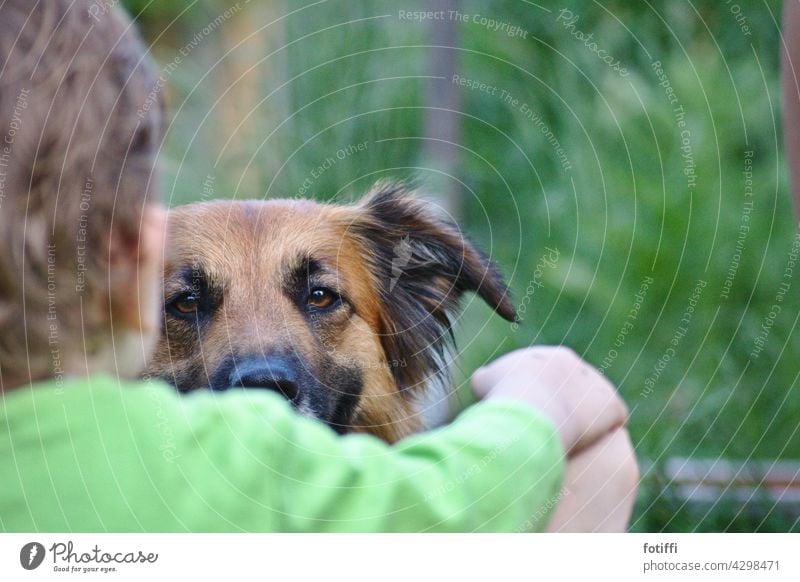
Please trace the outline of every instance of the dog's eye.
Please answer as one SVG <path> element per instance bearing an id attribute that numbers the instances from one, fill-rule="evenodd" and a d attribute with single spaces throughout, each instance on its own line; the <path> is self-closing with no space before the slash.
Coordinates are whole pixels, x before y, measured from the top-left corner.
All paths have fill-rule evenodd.
<path id="1" fill-rule="evenodd" d="M 197 312 L 199 301 L 196 293 L 191 292 L 182 294 L 168 304 L 168 308 L 176 314 L 180 316 L 191 315 Z"/>
<path id="2" fill-rule="evenodd" d="M 333 291 L 329 289 L 321 287 L 312 289 L 307 298 L 306 302 L 308 306 L 318 309 L 326 309 L 334 305 L 339 299 L 339 295 Z"/>

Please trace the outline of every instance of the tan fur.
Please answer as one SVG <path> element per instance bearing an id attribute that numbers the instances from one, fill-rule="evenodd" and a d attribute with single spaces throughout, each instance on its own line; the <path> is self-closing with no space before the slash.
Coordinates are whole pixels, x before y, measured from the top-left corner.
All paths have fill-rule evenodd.
<path id="1" fill-rule="evenodd" d="M 307 200 L 223 201 L 194 204 L 172 211 L 169 218 L 170 237 L 165 264 L 165 332 L 147 373 L 167 379 L 182 391 L 208 387 L 219 391 L 235 386 L 276 389 L 290 399 L 299 411 L 321 419 L 340 432 L 365 431 L 393 442 L 420 429 L 415 403 L 431 384 L 448 382 L 443 362 L 451 321 L 463 292 L 477 292 L 500 316 L 512 321 L 515 316 L 506 287 L 495 265 L 464 238 L 456 225 L 437 216 L 432 205 L 417 199 L 400 183 L 379 183 L 358 204 L 345 206 L 322 204 Z M 196 295 L 210 299 L 189 313 L 176 309 L 188 287 L 201 289 Z M 308 302 L 313 288 L 336 291 L 332 309 L 319 309 Z M 272 365 L 292 372 L 280 379 L 264 374 Z"/>
<path id="2" fill-rule="evenodd" d="M 410 399 L 398 392 L 379 338 L 379 304 L 374 283 L 357 246 L 347 232 L 352 210 L 305 201 L 277 201 L 232 203 L 220 201 L 177 208 L 169 214 L 169 239 L 165 260 L 165 279 L 169 293 L 169 282 L 176 270 L 201 262 L 206 270 L 225 287 L 225 299 L 221 311 L 205 335 L 202 350 L 193 350 L 185 359 L 183 348 L 167 337 L 163 337 L 147 373 L 160 375 L 181 372 L 180 367 L 196 366 L 200 359 L 209 371 L 235 346 L 240 350 L 266 350 L 273 346 L 290 345 L 311 360 L 321 349 L 336 360 L 356 364 L 363 372 L 364 386 L 352 430 L 369 432 L 392 442 L 415 431 L 419 425 Z M 356 307 L 356 312 L 343 328 L 330 337 L 314 337 L 306 322 L 280 288 L 280 276 L 292 260 L 305 254 L 320 258 L 338 274 L 338 283 Z"/>

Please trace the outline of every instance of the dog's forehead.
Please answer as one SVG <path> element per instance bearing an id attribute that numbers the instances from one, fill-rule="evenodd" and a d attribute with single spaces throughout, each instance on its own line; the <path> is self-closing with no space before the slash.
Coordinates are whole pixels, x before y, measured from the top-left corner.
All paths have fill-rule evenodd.
<path id="1" fill-rule="evenodd" d="M 170 241 L 167 253 L 168 266 L 200 265 L 207 271 L 225 278 L 237 272 L 250 276 L 267 276 L 280 273 L 293 266 L 298 260 L 309 257 L 324 261 L 328 260 L 337 263 L 342 254 L 347 252 L 347 223 L 346 208 L 322 204 L 307 200 L 271 200 L 267 201 L 219 201 L 192 204 L 174 209 L 170 212 L 168 224 Z"/>

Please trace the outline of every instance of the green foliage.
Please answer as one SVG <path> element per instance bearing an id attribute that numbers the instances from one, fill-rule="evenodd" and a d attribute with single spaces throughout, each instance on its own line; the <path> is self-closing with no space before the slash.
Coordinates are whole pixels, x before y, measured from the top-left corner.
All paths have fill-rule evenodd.
<path id="1" fill-rule="evenodd" d="M 639 455 L 658 463 L 673 455 L 744 458 L 800 458 L 798 378 L 800 283 L 784 277 L 795 230 L 783 163 L 778 72 L 778 2 L 739 2 L 752 34 L 747 36 L 726 4 L 717 2 L 565 3 L 578 19 L 569 29 L 557 9 L 542 9 L 521 0 L 488 3 L 463 0 L 460 9 L 470 20 L 459 24 L 459 74 L 498 90 L 461 89 L 461 151 L 457 179 L 463 182 L 463 227 L 500 263 L 525 314 L 516 332 L 472 299 L 458 325 L 461 383 L 481 363 L 511 348 L 541 343 L 570 345 L 618 384 L 632 408 L 631 430 Z M 217 30 L 169 76 L 173 116 L 166 151 L 166 188 L 172 205 L 200 198 L 206 176 L 214 176 L 214 196 L 245 198 L 311 196 L 326 199 L 353 197 L 382 175 L 434 179 L 423 151 L 427 25 L 398 18 L 398 10 L 427 9 L 427 2 L 330 2 L 271 5 L 272 14 L 289 14 L 277 25 L 262 21 L 264 7 L 248 6 L 258 36 L 280 41 L 254 56 L 251 42 L 224 54 Z M 775 512 L 736 512 L 722 504 L 699 516 L 675 503 L 667 486 L 644 489 L 635 524 L 642 530 L 740 529 L 787 530 L 798 525 Z M 159 19 L 146 21 L 151 39 L 186 6 L 192 6 L 153 50 L 168 64 L 179 47 L 223 10 L 225 5 L 177 2 Z M 240 112 L 241 128 L 218 125 L 226 110 L 214 101 L 228 86 L 227 68 L 245 55 L 263 75 L 251 110 Z M 496 32 L 470 19 L 477 14 L 519 26 L 526 38 Z M 586 33 L 627 70 L 623 77 L 575 34 Z M 752 211 L 745 215 L 746 153 L 752 151 Z M 774 303 L 781 306 L 757 358 L 753 352 Z M 687 175 L 682 131 L 687 131 L 696 181 L 693 188 Z M 652 63 L 659 62 L 679 102 L 671 104 Z M 367 141 L 367 150 L 338 160 L 339 149 Z M 536 270 L 547 248 L 558 250 L 557 264 Z M 648 277 L 652 279 L 634 319 L 629 316 Z M 568 159 L 569 170 L 546 133 L 548 128 Z M 679 128 L 676 107 L 683 107 L 685 126 Z M 336 160 L 328 169 L 315 171 L 328 157 Z M 792 289 L 781 297 L 780 284 L 789 281 Z M 706 284 L 693 300 L 699 280 Z"/>

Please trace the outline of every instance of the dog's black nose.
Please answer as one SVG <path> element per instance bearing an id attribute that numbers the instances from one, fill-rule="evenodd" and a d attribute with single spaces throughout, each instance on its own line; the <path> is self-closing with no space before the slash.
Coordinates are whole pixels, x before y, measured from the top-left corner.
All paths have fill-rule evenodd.
<path id="1" fill-rule="evenodd" d="M 274 390 L 284 395 L 288 400 L 292 401 L 298 396 L 298 380 L 293 366 L 282 358 L 277 357 L 238 361 L 229 377 L 229 385 L 233 387 L 254 388 L 261 388 Z"/>

